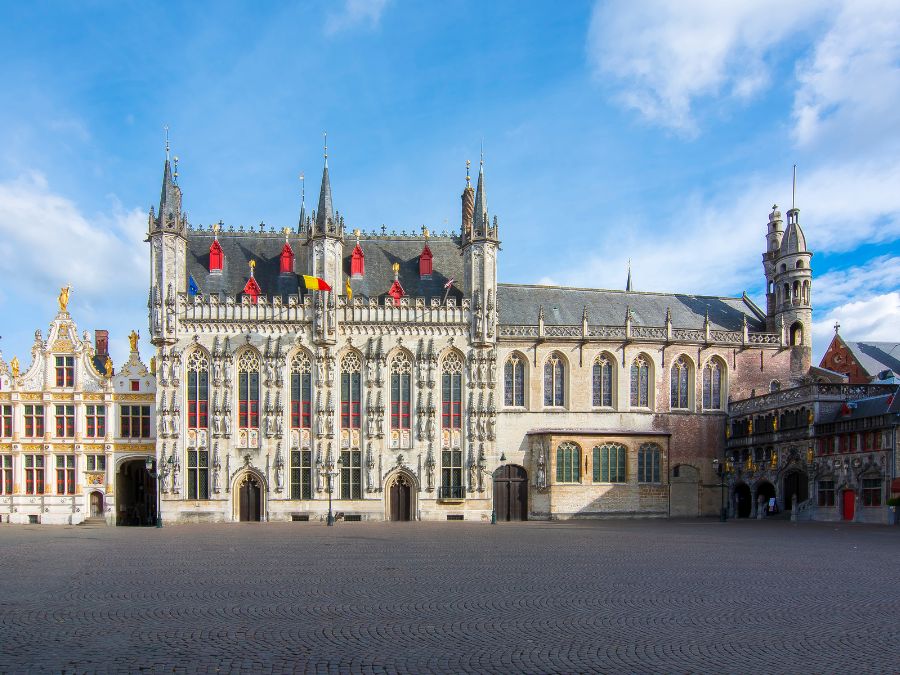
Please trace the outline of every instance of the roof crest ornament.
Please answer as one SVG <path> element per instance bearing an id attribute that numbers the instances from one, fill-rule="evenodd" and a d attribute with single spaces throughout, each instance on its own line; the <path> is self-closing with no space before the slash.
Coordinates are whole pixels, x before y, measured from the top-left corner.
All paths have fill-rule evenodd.
<path id="1" fill-rule="evenodd" d="M 328 164 L 327 163 L 328 156 L 327 149 L 327 131 L 323 131 L 324 143 L 324 153 L 325 167 L 327 168 Z"/>
<path id="2" fill-rule="evenodd" d="M 792 195 L 792 210 L 796 209 L 796 170 L 797 166 L 795 163 L 793 166 Z"/>
<path id="3" fill-rule="evenodd" d="M 250 271 L 250 275 L 252 279 L 254 276 L 254 272 L 256 264 L 256 262 L 254 259 L 250 259 L 249 263 Z"/>
<path id="4" fill-rule="evenodd" d="M 466 184 L 467 188 L 470 187 L 470 169 L 471 161 L 467 159 L 466 162 Z"/>
<path id="5" fill-rule="evenodd" d="M 170 145 L 169 138 L 169 128 L 168 124 L 164 125 L 165 139 L 165 146 L 166 160 L 169 160 Z"/>

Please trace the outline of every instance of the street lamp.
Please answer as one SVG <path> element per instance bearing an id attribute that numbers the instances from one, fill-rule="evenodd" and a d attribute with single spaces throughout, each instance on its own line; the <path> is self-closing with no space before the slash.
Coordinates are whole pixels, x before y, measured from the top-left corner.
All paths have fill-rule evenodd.
<path id="1" fill-rule="evenodd" d="M 712 460 L 716 474 L 720 480 L 720 504 L 721 508 L 720 513 L 720 522 L 727 522 L 727 510 L 725 504 L 725 479 L 729 468 L 726 462 L 721 462 L 717 457 Z"/>
<path id="2" fill-rule="evenodd" d="M 320 472 L 327 478 L 327 489 L 329 501 L 328 507 L 327 526 L 334 526 L 334 519 L 332 507 L 333 479 L 339 474 L 343 467 L 343 459 L 338 459 L 337 466 L 329 456 Z"/>
<path id="3" fill-rule="evenodd" d="M 147 455 L 145 462 L 145 466 L 150 477 L 156 481 L 156 518 L 155 527 L 162 528 L 161 505 L 161 484 L 163 476 L 162 472 L 158 470 L 154 471 L 154 465 L 155 461 L 154 457 Z M 170 466 L 173 462 L 171 457 L 167 460 Z"/>

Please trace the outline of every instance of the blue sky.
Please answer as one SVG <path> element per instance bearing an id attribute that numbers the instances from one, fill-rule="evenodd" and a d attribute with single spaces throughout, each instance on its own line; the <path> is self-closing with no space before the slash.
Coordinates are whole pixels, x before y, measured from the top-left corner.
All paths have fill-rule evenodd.
<path id="1" fill-rule="evenodd" d="M 60 284 L 73 283 L 71 310 L 81 329 L 109 328 L 114 360 L 123 361 L 131 328 L 146 334 L 147 259 L 146 212 L 158 200 L 163 159 L 163 126 L 168 123 L 189 219 L 196 224 L 295 226 L 299 210 L 299 173 L 307 174 L 308 203 L 315 203 L 322 163 L 322 132 L 327 129 L 334 200 L 350 227 L 408 230 L 456 228 L 467 158 L 476 163 L 483 138 L 489 205 L 502 227 L 501 281 L 621 288 L 630 257 L 636 289 L 761 297 L 765 225 L 771 204 L 790 205 L 792 164 L 798 164 L 801 221 L 814 254 L 815 353 L 820 356 L 838 319 L 847 338 L 897 340 L 900 331 L 900 5 L 892 2 L 563 2 L 423 2 L 347 0 L 329 3 L 68 3 L 6 5 L 0 29 L 0 79 L 4 84 L 0 123 L 0 327 L 2 355 L 27 362 L 35 328 L 47 330 Z"/>

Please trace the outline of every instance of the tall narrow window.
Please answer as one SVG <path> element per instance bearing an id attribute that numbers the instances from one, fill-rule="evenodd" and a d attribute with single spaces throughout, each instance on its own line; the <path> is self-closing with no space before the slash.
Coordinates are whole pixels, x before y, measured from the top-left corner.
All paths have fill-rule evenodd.
<path id="1" fill-rule="evenodd" d="M 298 500 L 306 500 L 312 498 L 312 474 L 311 451 L 307 450 L 291 450 L 291 499 Z"/>
<path id="2" fill-rule="evenodd" d="M 208 451 L 204 450 L 193 450 L 188 450 L 188 465 L 187 469 L 188 497 L 190 499 L 205 500 L 209 498 L 209 468 Z"/>
<path id="3" fill-rule="evenodd" d="M 661 448 L 656 443 L 646 443 L 640 446 L 638 453 L 638 481 L 644 483 L 660 483 Z"/>
<path id="4" fill-rule="evenodd" d="M 882 498 L 882 481 L 880 478 L 862 479 L 862 505 L 865 507 L 872 507 L 881 506 Z"/>
<path id="5" fill-rule="evenodd" d="M 578 483 L 581 479 L 581 455 L 579 446 L 574 443 L 568 442 L 564 442 L 558 446 L 556 456 L 556 483 Z"/>
<path id="6" fill-rule="evenodd" d="M 102 405 L 86 405 L 86 436 L 90 438 L 104 438 L 106 434 L 105 422 L 106 424 L 106 408 Z"/>
<path id="7" fill-rule="evenodd" d="M 462 361 L 455 353 L 451 353 L 443 360 L 441 380 L 442 388 L 442 428 L 451 431 L 461 429 L 462 419 L 461 412 L 462 390 Z M 452 440 L 442 448 L 441 463 L 441 476 L 440 497 L 452 499 L 462 499 L 464 495 L 462 449 Z M 449 433 L 449 439 L 455 438 L 459 434 Z"/>
<path id="8" fill-rule="evenodd" d="M 291 402 L 291 428 L 311 428 L 311 363 L 307 354 L 300 352 L 293 356 L 290 364 Z"/>
<path id="9" fill-rule="evenodd" d="M 55 356 L 56 371 L 56 387 L 70 387 L 74 386 L 74 356 Z"/>
<path id="10" fill-rule="evenodd" d="M 631 367 L 631 407 L 649 407 L 649 366 L 648 362 L 643 355 L 635 359 Z"/>
<path id="11" fill-rule="evenodd" d="M 150 406 L 128 405 L 122 405 L 120 409 L 120 435 L 125 438 L 150 438 Z"/>
<path id="12" fill-rule="evenodd" d="M 90 455 L 86 455 L 86 471 L 106 471 L 106 455 L 98 455 L 92 454 Z"/>
<path id="13" fill-rule="evenodd" d="M 243 351 L 239 361 L 239 428 L 258 428 L 259 424 L 259 359 L 256 351 Z"/>
<path id="14" fill-rule="evenodd" d="M 57 494 L 62 495 L 71 495 L 75 494 L 75 455 L 56 455 L 57 490 Z"/>
<path id="15" fill-rule="evenodd" d="M 24 406 L 25 418 L 25 435 L 30 438 L 40 438 L 44 436 L 45 430 L 44 408 L 43 405 L 33 405 L 29 404 Z"/>
<path id="16" fill-rule="evenodd" d="M 626 461 L 627 449 L 622 444 L 607 444 L 593 448 L 593 482 L 601 482 L 622 483 L 626 482 Z"/>
<path id="17" fill-rule="evenodd" d="M 714 359 L 708 362 L 704 368 L 703 373 L 703 408 L 709 410 L 720 410 L 723 408 L 722 401 L 722 376 L 723 370 L 721 365 L 718 360 Z"/>
<path id="18" fill-rule="evenodd" d="M 544 406 L 556 406 L 560 407 L 564 405 L 564 374 L 565 370 L 563 360 L 557 353 L 553 353 L 547 360 L 544 367 Z"/>
<path id="19" fill-rule="evenodd" d="M 835 485 L 833 480 L 828 481 L 818 481 L 818 505 L 824 507 L 833 507 L 835 504 Z"/>
<path id="20" fill-rule="evenodd" d="M 523 360 L 519 355 L 513 354 L 507 360 L 505 365 L 504 382 L 505 387 L 504 396 L 505 406 L 524 407 L 525 403 L 524 390 L 525 368 Z"/>
<path id="21" fill-rule="evenodd" d="M 190 355 L 188 359 L 187 388 L 187 399 L 188 427 L 192 429 L 205 429 L 208 425 L 209 372 L 209 363 L 205 354 L 196 348 Z"/>
<path id="22" fill-rule="evenodd" d="M 690 368 L 688 361 L 682 356 L 679 356 L 672 365 L 671 374 L 671 395 L 670 404 L 672 409 L 689 409 L 689 390 Z"/>
<path id="23" fill-rule="evenodd" d="M 12 455 L 0 455 L 0 494 L 7 495 L 11 495 L 13 491 L 13 459 Z"/>
<path id="24" fill-rule="evenodd" d="M 44 493 L 44 455 L 37 455 L 29 454 L 24 456 L 25 478 L 25 482 L 26 494 L 33 495 L 39 495 Z"/>
<path id="25" fill-rule="evenodd" d="M 605 354 L 601 354 L 595 360 L 593 366 L 593 393 L 592 402 L 594 407 L 612 407 L 613 403 L 612 384 L 612 380 L 613 370 L 611 361 Z"/>
<path id="26" fill-rule="evenodd" d="M 12 405 L 2 405 L 0 408 L 0 437 L 8 438 L 12 437 L 13 416 L 12 411 L 13 410 Z"/>
<path id="27" fill-rule="evenodd" d="M 342 450 L 341 455 L 342 462 L 341 473 L 341 498 L 355 500 L 362 499 L 362 481 L 361 458 L 361 451 L 357 450 Z"/>
<path id="28" fill-rule="evenodd" d="M 390 423 L 393 430 L 410 430 L 411 362 L 406 354 L 400 353 L 392 359 L 390 368 L 391 374 L 391 410 Z"/>
<path id="29" fill-rule="evenodd" d="M 341 427 L 345 429 L 359 429 L 361 413 L 361 360 L 355 352 L 350 352 L 342 358 L 341 367 Z"/>
<path id="30" fill-rule="evenodd" d="M 56 418 L 56 436 L 60 438 L 69 438 L 74 437 L 75 423 L 75 409 L 74 405 L 55 405 Z"/>

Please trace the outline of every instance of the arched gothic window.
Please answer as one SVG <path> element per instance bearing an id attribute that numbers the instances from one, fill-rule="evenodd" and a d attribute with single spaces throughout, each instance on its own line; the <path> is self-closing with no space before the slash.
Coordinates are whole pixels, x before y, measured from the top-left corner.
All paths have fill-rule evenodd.
<path id="1" fill-rule="evenodd" d="M 562 407 L 564 403 L 565 379 L 565 368 L 563 360 L 559 354 L 554 352 L 550 355 L 545 363 L 544 370 L 544 406 L 557 406 Z"/>
<path id="2" fill-rule="evenodd" d="M 209 367 L 209 363 L 205 353 L 196 348 L 189 356 L 187 362 L 187 403 L 188 427 L 192 429 L 207 428 L 208 424 Z"/>
<path id="3" fill-rule="evenodd" d="M 406 354 L 401 352 L 393 358 L 390 365 L 391 379 L 391 429 L 402 430 L 410 430 L 410 424 L 411 373 L 412 369 L 410 359 Z"/>
<path id="4" fill-rule="evenodd" d="M 442 427 L 448 429 L 461 429 L 461 390 L 462 362 L 456 353 L 452 353 L 444 359 L 442 366 Z"/>
<path id="5" fill-rule="evenodd" d="M 649 363 L 645 357 L 641 355 L 634 360 L 631 367 L 631 407 L 649 407 Z"/>
<path id="6" fill-rule="evenodd" d="M 722 392 L 723 368 L 721 363 L 716 359 L 712 359 L 706 363 L 703 372 L 703 408 L 707 410 L 722 410 Z"/>
<path id="7" fill-rule="evenodd" d="M 660 483 L 661 447 L 654 443 L 646 443 L 641 445 L 638 451 L 638 481 L 644 483 Z"/>
<path id="8" fill-rule="evenodd" d="M 612 407 L 613 403 L 613 395 L 612 391 L 613 383 L 613 369 L 611 361 L 607 355 L 601 354 L 595 360 L 593 366 L 593 380 L 592 384 L 593 392 L 592 401 L 594 407 Z"/>
<path id="9" fill-rule="evenodd" d="M 581 458 L 580 449 L 577 444 L 570 442 L 564 442 L 558 446 L 556 456 L 556 483 L 576 483 L 581 481 Z"/>
<path id="10" fill-rule="evenodd" d="M 311 363 L 307 354 L 300 352 L 295 354 L 290 363 L 291 409 L 291 428 L 311 428 Z"/>
<path id="11" fill-rule="evenodd" d="M 671 409 L 689 409 L 689 393 L 690 365 L 686 358 L 680 356 L 673 362 L 671 373 L 671 401 L 670 405 Z"/>
<path id="12" fill-rule="evenodd" d="M 593 482 L 605 482 L 622 483 L 626 482 L 626 461 L 627 451 L 626 447 L 620 444 L 604 444 L 593 449 Z"/>
<path id="13" fill-rule="evenodd" d="M 524 407 L 525 403 L 524 398 L 524 392 L 525 366 L 522 358 L 517 354 L 512 354 L 507 360 L 505 366 L 505 391 L 504 393 L 506 406 L 513 406 Z"/>
<path id="14" fill-rule="evenodd" d="M 790 329 L 790 341 L 791 345 L 799 346 L 803 344 L 803 325 L 799 322 L 795 322 Z"/>
<path id="15" fill-rule="evenodd" d="M 360 429 L 361 400 L 361 360 L 356 352 L 350 352 L 343 357 L 341 364 L 341 427 L 345 429 Z"/>
<path id="16" fill-rule="evenodd" d="M 259 372 L 260 364 L 258 355 L 255 351 L 247 350 L 242 353 L 238 362 L 239 380 L 239 428 L 259 428 Z"/>

